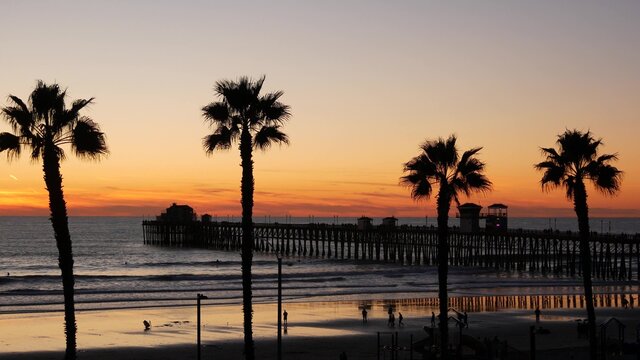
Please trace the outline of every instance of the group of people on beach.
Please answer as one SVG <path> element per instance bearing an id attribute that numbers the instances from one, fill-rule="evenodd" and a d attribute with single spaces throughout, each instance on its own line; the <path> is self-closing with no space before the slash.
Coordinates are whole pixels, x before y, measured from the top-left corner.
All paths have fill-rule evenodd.
<path id="1" fill-rule="evenodd" d="M 392 306 L 389 306 L 388 311 L 388 316 L 389 314 L 388 321 L 388 327 L 392 327 L 391 328 L 395 327 L 395 315 Z M 398 312 L 399 316 L 398 317 L 398 327 L 400 327 L 404 326 L 403 320 L 403 316 L 401 312 Z"/>
<path id="2" fill-rule="evenodd" d="M 388 327 L 395 327 L 396 320 L 394 312 L 392 306 L 389 306 L 388 311 L 388 324 L 387 322 Z M 368 312 L 365 306 L 363 306 L 362 309 L 362 323 L 365 324 L 368 322 Z M 404 326 L 404 318 L 401 312 L 398 312 L 398 326 L 400 327 Z"/>

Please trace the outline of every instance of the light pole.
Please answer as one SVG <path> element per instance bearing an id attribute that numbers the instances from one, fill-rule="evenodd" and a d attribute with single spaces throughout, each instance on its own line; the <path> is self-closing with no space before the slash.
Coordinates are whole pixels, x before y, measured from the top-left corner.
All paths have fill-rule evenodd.
<path id="1" fill-rule="evenodd" d="M 277 301 L 277 310 L 278 314 L 277 325 L 277 359 L 282 360 L 282 259 L 281 255 L 276 252 L 276 256 L 278 261 L 278 278 Z M 275 248 L 271 242 L 272 241 L 267 240 L 267 245 L 272 248 Z"/>
<path id="2" fill-rule="evenodd" d="M 208 297 L 202 294 L 198 293 L 197 296 L 197 360 L 201 360 L 201 300 L 204 299 L 208 299 Z"/>
<path id="3" fill-rule="evenodd" d="M 277 346 L 277 359 L 280 360 L 282 359 L 282 257 L 277 256 L 278 262 L 278 303 L 277 307 L 278 315 L 278 325 Z"/>

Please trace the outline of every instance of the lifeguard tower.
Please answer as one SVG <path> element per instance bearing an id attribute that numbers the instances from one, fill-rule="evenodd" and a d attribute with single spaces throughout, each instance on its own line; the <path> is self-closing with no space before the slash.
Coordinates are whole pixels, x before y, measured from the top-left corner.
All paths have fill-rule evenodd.
<path id="1" fill-rule="evenodd" d="M 467 233 L 478 232 L 480 228 L 479 225 L 480 213 L 482 206 L 472 203 L 466 203 L 459 206 L 458 207 L 460 222 L 460 232 Z"/>
<path id="2" fill-rule="evenodd" d="M 496 203 L 488 206 L 488 211 L 486 215 L 486 226 L 485 228 L 487 232 L 506 232 L 508 228 L 508 221 L 507 206 L 500 203 Z"/>
<path id="3" fill-rule="evenodd" d="M 361 217 L 357 219 L 357 226 L 358 230 L 370 230 L 372 227 L 372 218 L 364 216 Z"/>
<path id="4" fill-rule="evenodd" d="M 395 228 L 397 225 L 398 219 L 392 216 L 390 217 L 386 217 L 382 219 L 382 226 L 386 228 Z"/>

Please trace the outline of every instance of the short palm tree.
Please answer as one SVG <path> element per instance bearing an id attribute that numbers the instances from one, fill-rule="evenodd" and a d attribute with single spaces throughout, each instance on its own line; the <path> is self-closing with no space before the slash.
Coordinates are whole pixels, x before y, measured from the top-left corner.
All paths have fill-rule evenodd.
<path id="1" fill-rule="evenodd" d="M 66 359 L 76 359 L 76 328 L 74 302 L 74 282 L 72 245 L 68 225 L 67 209 L 64 198 L 60 162 L 66 157 L 61 145 L 69 144 L 73 153 L 82 158 L 97 159 L 108 152 L 104 135 L 97 124 L 87 117 L 80 116 L 80 111 L 92 102 L 94 98 L 75 100 L 68 109 L 65 104 L 66 92 L 56 84 L 48 85 L 38 80 L 36 87 L 31 94 L 27 103 L 15 96 L 9 96 L 11 105 L 2 109 L 4 117 L 12 129 L 14 133 L 0 132 L 0 152 L 5 151 L 9 159 L 19 156 L 23 147 L 29 149 L 32 160 L 42 159 L 43 163 L 44 179 L 49 196 L 49 206 L 54 233 L 59 255 L 59 265 L 62 276 L 64 299 L 66 346 Z"/>
<path id="2" fill-rule="evenodd" d="M 569 200 L 573 200 L 574 210 L 578 219 L 580 242 L 580 252 L 584 289 L 589 325 L 590 355 L 592 360 L 596 360 L 597 352 L 595 314 L 593 301 L 591 271 L 591 254 L 589 248 L 589 237 L 590 233 L 586 186 L 585 181 L 590 181 L 597 190 L 607 195 L 612 195 L 619 191 L 623 173 L 609 163 L 618 159 L 616 154 L 607 154 L 599 155 L 598 151 L 603 141 L 594 139 L 590 131 L 584 133 L 577 130 L 566 130 L 563 134 L 559 135 L 557 141 L 558 149 L 552 148 L 541 148 L 546 160 L 535 165 L 536 170 L 543 171 L 543 176 L 540 182 L 544 190 L 560 187 L 564 189 Z"/>
<path id="3" fill-rule="evenodd" d="M 254 241 L 252 216 L 253 210 L 254 179 L 253 170 L 253 149 L 267 150 L 273 143 L 288 144 L 288 136 L 281 131 L 281 127 L 290 116 L 289 106 L 278 101 L 284 92 L 278 91 L 260 95 L 265 78 L 264 76 L 255 81 L 247 77 L 242 77 L 236 81 L 223 80 L 216 83 L 215 91 L 220 100 L 202 108 L 204 118 L 214 127 L 214 132 L 203 139 L 203 145 L 207 154 L 211 154 L 216 150 L 229 150 L 234 142 L 239 142 L 242 172 L 241 189 L 242 221 L 242 275 L 245 353 L 246 359 L 252 360 L 255 358 L 252 333 L 252 302 L 251 271 Z"/>
<path id="4" fill-rule="evenodd" d="M 459 194 L 470 196 L 472 192 L 484 192 L 490 190 L 492 184 L 484 174 L 485 164 L 475 157 L 482 148 L 476 148 L 466 151 L 460 158 L 456 146 L 456 137 L 452 135 L 446 140 L 441 138 L 435 141 L 427 141 L 422 145 L 420 154 L 404 164 L 404 172 L 409 173 L 401 178 L 401 183 L 411 188 L 411 197 L 417 200 L 430 198 L 433 194 L 433 185 L 438 185 L 437 203 L 438 223 L 438 270 L 440 319 L 441 351 L 443 357 L 447 357 L 448 337 L 448 299 L 447 286 L 448 264 L 448 216 L 452 199 L 459 205 Z"/>

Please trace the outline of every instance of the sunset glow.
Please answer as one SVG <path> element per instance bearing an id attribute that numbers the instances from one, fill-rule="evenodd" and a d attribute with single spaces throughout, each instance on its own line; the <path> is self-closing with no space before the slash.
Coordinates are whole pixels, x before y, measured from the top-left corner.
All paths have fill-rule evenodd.
<path id="1" fill-rule="evenodd" d="M 255 216 L 435 216 L 435 200 L 416 204 L 399 184 L 403 164 L 417 154 L 422 141 L 457 134 L 461 150 L 482 145 L 479 157 L 487 163 L 487 175 L 494 184 L 494 192 L 467 199 L 485 206 L 498 202 L 509 205 L 510 216 L 573 216 L 572 206 L 561 190 L 543 193 L 533 164 L 542 160 L 539 148 L 553 146 L 557 135 L 567 129 L 589 130 L 604 140 L 606 152 L 620 154 L 616 166 L 625 172 L 621 194 L 611 198 L 589 191 L 589 203 L 593 216 L 640 217 L 640 166 L 638 89 L 640 85 L 640 2 L 572 2 L 478 3 L 473 1 L 450 3 L 411 1 L 395 3 L 385 1 L 240 3 L 192 1 L 187 7 L 176 2 L 55 2 L 7 1 L 0 16 L 3 55 L 0 59 L 0 92 L 3 102 L 10 93 L 26 100 L 38 79 L 68 87 L 69 100 L 96 97 L 95 104 L 83 113 L 99 123 L 106 135 L 111 154 L 100 162 L 83 162 L 70 155 L 62 166 L 65 193 L 70 215 L 154 216 L 173 202 L 192 205 L 199 214 L 240 215 L 240 165 L 238 148 L 206 157 L 200 141 L 211 131 L 203 121 L 200 108 L 215 100 L 212 88 L 216 80 L 266 75 L 266 91 L 284 90 L 283 102 L 291 106 L 293 115 L 283 129 L 291 138 L 291 145 L 255 154 Z M 40 165 L 23 153 L 20 159 L 0 164 L 0 215 L 48 215 L 48 202 Z M 3 121 L 0 131 L 10 131 Z"/>

